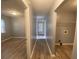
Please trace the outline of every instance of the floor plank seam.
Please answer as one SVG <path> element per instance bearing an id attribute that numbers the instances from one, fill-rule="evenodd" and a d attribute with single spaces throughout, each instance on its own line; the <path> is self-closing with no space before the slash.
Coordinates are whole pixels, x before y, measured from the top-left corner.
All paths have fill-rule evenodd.
<path id="1" fill-rule="evenodd" d="M 36 45 L 37 39 L 36 39 L 32 52 L 30 56 L 30 58 L 32 58 L 34 51 Z"/>
<path id="2" fill-rule="evenodd" d="M 55 56 L 52 54 L 52 52 L 47 41 L 47 39 L 45 40 L 48 48 L 49 52 L 51 56 Z"/>

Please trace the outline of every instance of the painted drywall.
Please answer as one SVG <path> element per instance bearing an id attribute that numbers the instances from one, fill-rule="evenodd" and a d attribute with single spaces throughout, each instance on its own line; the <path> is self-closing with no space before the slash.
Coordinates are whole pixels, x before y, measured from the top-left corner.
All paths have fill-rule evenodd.
<path id="1" fill-rule="evenodd" d="M 56 36 L 56 42 L 57 44 L 58 40 L 60 40 L 64 43 L 73 43 L 74 39 L 75 30 L 76 18 L 76 14 L 72 13 L 67 13 L 69 12 L 65 13 L 57 13 L 57 23 Z M 68 34 L 64 34 L 64 30 L 67 30 L 68 32 Z"/>
<path id="2" fill-rule="evenodd" d="M 17 38 L 24 38 L 25 36 L 25 25 L 24 16 L 16 17 L 14 17 L 2 16 L 2 19 L 5 21 L 6 33 L 1 34 L 2 39 L 6 39 L 10 37 L 12 38 L 16 37 Z"/>
<path id="3" fill-rule="evenodd" d="M 25 11 L 25 15 L 24 13 L 25 19 L 25 36 L 27 40 L 26 41 L 27 54 L 27 59 L 30 59 L 32 55 L 33 48 L 34 44 L 31 44 L 36 41 L 33 41 L 32 37 L 33 35 L 32 36 L 32 31 L 33 27 L 32 29 L 33 21 L 33 16 L 31 7 L 30 4 L 26 10 Z"/>
<path id="4" fill-rule="evenodd" d="M 73 47 L 72 55 L 71 59 L 77 59 L 77 30 L 75 30 L 74 42 Z"/>
<path id="5" fill-rule="evenodd" d="M 5 28 L 6 32 L 5 33 L 1 33 L 1 40 L 4 40 L 10 38 L 12 34 L 12 31 L 11 20 L 12 22 L 11 17 L 6 16 L 2 15 L 1 14 L 1 19 L 3 19 L 5 23 Z"/>
<path id="6" fill-rule="evenodd" d="M 72 4 L 75 3 L 75 0 L 74 1 L 72 0 L 64 0 L 64 2 L 55 10 L 57 13 L 57 24 L 56 28 L 57 26 L 56 33 L 56 42 L 57 44 L 58 40 L 60 40 L 64 43 L 73 43 L 74 41 L 75 28 L 76 20 L 76 13 L 77 15 L 76 10 L 76 6 Z M 68 34 L 64 34 L 64 30 L 67 30 L 68 32 Z M 71 4 L 70 5 L 70 3 L 71 3 Z"/>
<path id="7" fill-rule="evenodd" d="M 25 37 L 25 25 L 24 16 L 19 16 L 21 17 L 13 17 L 12 20 L 12 24 L 11 22 L 12 26 L 12 37 Z"/>
<path id="8" fill-rule="evenodd" d="M 51 53 L 54 54 L 55 52 L 55 42 L 56 30 L 56 21 L 57 15 L 52 9 L 51 12 L 49 14 L 49 26 L 48 24 L 49 28 L 49 35 L 48 35 L 50 39 L 47 40 L 48 43 L 51 50 Z"/>
<path id="9" fill-rule="evenodd" d="M 56 1 L 55 2 L 52 6 L 51 4 L 51 8 L 48 14 L 48 18 L 49 20 L 48 26 L 49 32 L 48 31 L 49 35 L 48 33 L 49 39 L 47 41 L 51 50 L 52 54 L 55 54 L 55 46 L 56 34 L 56 29 L 57 17 L 57 13 L 55 12 L 56 8 L 65 0 L 60 0 L 59 2 L 58 0 Z"/>
<path id="10" fill-rule="evenodd" d="M 30 21 L 29 10 L 29 9 L 28 7 L 25 11 L 25 15 L 24 13 L 25 19 L 25 36 L 27 40 L 26 41 L 27 54 L 27 59 L 30 59 L 31 51 L 31 32 L 30 34 L 31 30 L 30 26 L 31 22 L 30 24 L 31 19 Z"/>
<path id="11" fill-rule="evenodd" d="M 33 14 L 34 15 L 32 23 L 32 30 L 33 28 L 32 33 L 32 38 L 35 39 L 36 35 L 36 21 L 35 17 L 37 17 Z"/>
<path id="12" fill-rule="evenodd" d="M 11 37 L 12 38 L 16 37 L 17 38 L 24 38 L 25 36 L 25 23 L 24 16 L 16 17 L 11 17 L 5 16 L 1 16 L 4 21 L 5 21 L 6 33 L 2 33 L 1 36 L 2 38 L 0 39 L 7 39 Z"/>

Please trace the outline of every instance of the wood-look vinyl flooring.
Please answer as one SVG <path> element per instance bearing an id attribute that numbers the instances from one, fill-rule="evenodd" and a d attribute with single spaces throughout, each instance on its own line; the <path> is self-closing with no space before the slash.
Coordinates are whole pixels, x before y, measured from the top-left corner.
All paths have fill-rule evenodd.
<path id="1" fill-rule="evenodd" d="M 46 40 L 37 40 L 37 41 L 34 51 L 32 58 L 33 59 L 71 59 L 72 51 L 72 47 L 74 46 L 68 45 L 63 45 L 62 47 L 58 46 L 56 46 L 55 50 L 56 52 L 55 57 L 51 57 L 49 52 L 48 47 L 45 41 Z M 1 59 L 27 59 L 26 48 L 26 44 L 25 39 L 11 39 L 2 43 L 1 44 Z"/>
<path id="2" fill-rule="evenodd" d="M 32 59 L 71 59 L 72 51 L 72 45 L 64 45 L 60 47 L 61 46 L 56 46 L 55 49 L 55 56 L 51 56 L 49 52 L 48 47 L 46 41 L 47 40 L 37 40 L 36 46 L 33 54 Z"/>
<path id="3" fill-rule="evenodd" d="M 37 40 L 36 44 L 32 58 L 33 59 L 49 59 L 50 55 L 47 45 L 45 40 L 41 39 L 43 40 Z"/>
<path id="4" fill-rule="evenodd" d="M 62 45 L 64 46 L 59 47 L 61 46 L 56 46 L 55 50 L 57 51 L 55 52 L 56 54 L 56 58 L 54 59 L 71 59 L 73 46 L 71 45 Z"/>
<path id="5" fill-rule="evenodd" d="M 7 41 L 2 43 L 1 46 L 1 59 L 26 59 L 26 45 L 25 47 L 26 44 L 24 39 L 11 39 Z"/>

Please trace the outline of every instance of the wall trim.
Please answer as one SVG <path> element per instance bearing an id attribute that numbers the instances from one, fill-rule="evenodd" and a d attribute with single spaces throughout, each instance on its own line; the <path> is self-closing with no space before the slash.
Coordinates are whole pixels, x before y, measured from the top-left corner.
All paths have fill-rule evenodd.
<path id="1" fill-rule="evenodd" d="M 26 37 L 11 37 L 13 36 L 9 37 L 3 40 L 0 41 L 3 42 L 4 42 L 10 39 L 15 38 L 13 39 L 18 38 L 26 39 L 24 38 Z"/>
<path id="2" fill-rule="evenodd" d="M 46 43 L 50 53 L 51 56 L 52 54 L 51 50 L 47 41 L 47 40 L 46 38 Z"/>
<path id="3" fill-rule="evenodd" d="M 52 57 L 56 57 L 56 55 L 52 53 L 52 52 L 47 41 L 47 39 L 45 40 L 47 45 L 47 46 L 49 50 L 49 52 L 51 56 Z"/>
<path id="4" fill-rule="evenodd" d="M 25 39 L 25 37 L 11 37 L 14 38 L 21 38 Z"/>
<path id="5" fill-rule="evenodd" d="M 62 45 L 73 45 L 73 43 L 63 43 Z M 54 44 L 57 45 L 61 45 L 59 43 Z"/>
<path id="6" fill-rule="evenodd" d="M 8 37 L 10 38 L 7 38 L 3 40 L 1 40 L 2 43 L 12 38 L 13 37 Z"/>

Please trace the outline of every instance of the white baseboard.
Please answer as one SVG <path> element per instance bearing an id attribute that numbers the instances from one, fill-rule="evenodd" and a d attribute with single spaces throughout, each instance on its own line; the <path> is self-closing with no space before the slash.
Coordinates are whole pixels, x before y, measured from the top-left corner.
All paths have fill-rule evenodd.
<path id="1" fill-rule="evenodd" d="M 8 38 L 3 40 L 0 42 L 4 42 L 10 39 L 14 38 L 14 39 L 18 38 L 25 39 L 25 37 L 10 37 Z"/>
<path id="2" fill-rule="evenodd" d="M 11 37 L 14 38 L 20 38 L 25 39 L 25 37 Z"/>
<path id="3" fill-rule="evenodd" d="M 9 37 L 9 38 L 3 40 L 0 42 L 4 42 L 12 38 L 13 37 Z"/>
<path id="4" fill-rule="evenodd" d="M 62 43 L 62 45 L 73 45 L 73 43 Z M 57 45 L 61 45 L 58 43 L 54 44 Z"/>
<path id="5" fill-rule="evenodd" d="M 49 50 L 50 55 L 53 55 L 51 50 L 47 41 L 47 40 L 46 38 L 46 43 Z"/>
<path id="6" fill-rule="evenodd" d="M 52 58 L 55 57 L 56 57 L 56 55 L 52 53 L 52 52 L 47 41 L 47 40 L 46 38 L 46 43 L 49 50 L 49 52 Z"/>

